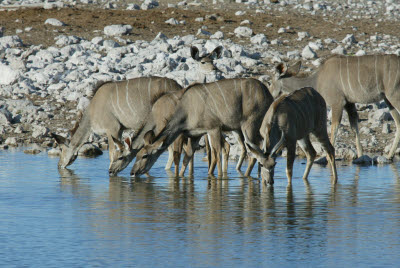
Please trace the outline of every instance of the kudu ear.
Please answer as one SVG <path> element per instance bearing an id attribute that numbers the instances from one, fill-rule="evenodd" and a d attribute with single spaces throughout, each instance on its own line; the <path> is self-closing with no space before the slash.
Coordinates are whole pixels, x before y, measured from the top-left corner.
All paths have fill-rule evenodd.
<path id="1" fill-rule="evenodd" d="M 125 140 L 125 144 L 128 149 L 130 149 L 132 144 L 132 140 L 131 137 L 127 137 Z"/>
<path id="2" fill-rule="evenodd" d="M 58 135 L 54 133 L 51 133 L 51 137 L 53 137 L 57 143 L 57 144 L 62 145 L 69 145 L 69 140 L 66 138 L 62 136 Z"/>
<path id="3" fill-rule="evenodd" d="M 191 56 L 192 58 L 197 61 L 200 59 L 199 54 L 199 49 L 197 47 L 193 46 L 190 48 Z"/>
<path id="4" fill-rule="evenodd" d="M 257 159 L 258 162 L 262 163 L 263 161 L 266 157 L 262 151 L 252 143 L 247 141 L 245 143 L 247 146 L 249 155 Z"/>
<path id="5" fill-rule="evenodd" d="M 288 67 L 287 72 L 289 74 L 293 76 L 297 75 L 299 73 L 302 63 L 303 62 L 299 61 L 294 64 Z"/>
<path id="6" fill-rule="evenodd" d="M 243 134 L 245 139 L 245 143 L 247 146 L 250 155 L 254 157 L 260 162 L 262 161 L 259 161 L 263 158 L 265 158 L 264 154 L 258 146 L 251 142 L 248 137 L 246 133 L 244 131 Z"/>
<path id="7" fill-rule="evenodd" d="M 157 149 L 161 149 L 162 145 L 163 146 L 165 139 L 166 141 L 167 136 L 163 136 L 159 139 L 159 143 L 160 143 Z"/>
<path id="8" fill-rule="evenodd" d="M 121 151 L 123 151 L 124 147 L 124 144 L 119 141 L 119 140 L 114 137 L 112 137 L 112 139 L 114 143 L 116 146 L 116 150 Z"/>
<path id="9" fill-rule="evenodd" d="M 82 111 L 79 111 L 77 117 L 76 123 L 74 125 L 70 130 L 70 132 L 71 136 L 73 136 L 78 128 L 83 115 Z"/>
<path id="10" fill-rule="evenodd" d="M 149 145 L 153 143 L 154 141 L 155 135 L 153 130 L 151 130 L 146 133 L 145 134 L 143 138 L 144 142 L 145 145 Z"/>
<path id="11" fill-rule="evenodd" d="M 275 70 L 278 75 L 279 76 L 284 75 L 286 72 L 288 68 L 287 69 L 287 64 L 282 62 L 283 63 L 279 63 L 275 68 Z"/>
<path id="12" fill-rule="evenodd" d="M 216 58 L 214 59 L 218 59 L 220 58 L 222 54 L 223 48 L 222 46 L 219 46 L 217 47 L 210 53 L 211 57 Z"/>

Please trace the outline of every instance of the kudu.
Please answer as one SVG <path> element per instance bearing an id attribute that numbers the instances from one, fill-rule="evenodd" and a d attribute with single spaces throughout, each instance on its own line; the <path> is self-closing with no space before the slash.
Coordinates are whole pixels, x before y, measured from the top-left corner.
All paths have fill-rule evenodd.
<path id="1" fill-rule="evenodd" d="M 153 130 L 145 134 L 148 138 L 148 142 L 136 156 L 136 161 L 131 172 L 132 175 L 146 174 L 164 150 L 182 133 L 193 138 L 195 143 L 201 136 L 207 133 L 215 137 L 221 137 L 221 131 L 236 131 L 245 132 L 251 142 L 257 144 L 262 140 L 259 131 L 262 119 L 273 99 L 266 86 L 256 79 L 225 79 L 216 82 L 203 84 L 196 84 L 188 88 L 182 96 L 173 115 L 168 122 L 163 130 L 155 137 Z M 255 163 L 255 159 L 250 159 L 245 175 L 249 176 L 252 169 Z M 221 172 L 220 166 L 221 160 L 219 155 L 217 155 L 218 172 Z M 212 145 L 218 147 L 222 145 L 218 143 Z"/>
<path id="2" fill-rule="evenodd" d="M 173 160 L 175 164 L 175 175 L 177 175 L 178 164 L 180 160 L 180 156 L 183 148 L 184 156 L 182 167 L 178 175 L 183 176 L 188 164 L 190 164 L 189 169 L 189 174 L 193 176 L 193 154 L 198 145 L 194 143 L 190 137 L 185 137 L 182 133 L 168 149 L 170 156 L 166 168 L 167 169 L 171 168 Z M 216 158 L 222 149 L 223 160 L 222 171 L 227 174 L 227 165 L 230 149 L 230 145 L 221 134 L 220 138 L 213 133 L 209 134 L 204 136 L 207 154 L 207 158 L 209 165 L 209 173 L 213 173 L 216 163 Z M 217 47 L 211 52 L 201 56 L 198 48 L 194 46 L 190 49 L 192 58 L 198 62 L 198 71 L 203 74 L 207 74 L 220 71 L 215 65 L 215 60 L 221 57 L 223 48 L 220 46 Z M 153 107 L 153 115 L 163 120 L 155 120 L 158 122 L 157 129 L 160 130 L 165 126 L 164 122 L 168 120 L 171 115 L 171 111 L 175 111 L 176 105 L 177 93 L 172 93 L 164 95 Z M 246 154 L 246 149 L 244 143 L 244 139 L 242 134 L 238 132 L 233 132 L 242 150 L 236 169 L 240 170 Z M 196 81 L 199 82 L 205 82 L 205 77 L 201 77 L 204 81 Z M 212 146 L 214 143 L 216 147 Z"/>
<path id="3" fill-rule="evenodd" d="M 153 77 L 144 77 L 116 82 L 110 82 L 100 85 L 84 114 L 70 141 L 63 137 L 55 134 L 52 135 L 60 145 L 62 150 L 58 166 L 64 168 L 72 163 L 76 158 L 79 148 L 85 143 L 92 132 L 102 135 L 106 134 L 108 138 L 110 163 L 109 171 L 110 175 L 114 175 L 126 167 L 133 159 L 136 155 L 137 151 L 142 147 L 144 134 L 150 130 L 147 126 L 146 122 L 153 120 L 151 116 L 151 108 L 153 103 L 161 96 L 167 92 L 182 90 L 181 86 L 175 81 L 167 78 Z M 122 150 L 124 146 L 120 141 L 122 133 L 124 129 L 129 129 L 133 130 L 135 134 L 135 138 L 125 140 L 127 149 Z"/>
<path id="4" fill-rule="evenodd" d="M 334 145 L 338 128 L 342 117 L 343 108 L 347 111 L 349 118 L 351 128 L 355 131 L 357 152 L 359 158 L 363 153 L 362 147 L 360 141 L 358 127 L 358 116 L 355 103 L 361 103 L 365 104 L 384 100 L 388 106 L 396 125 L 396 132 L 394 140 L 387 158 L 392 159 L 394 155 L 400 140 L 400 57 L 395 55 L 341 56 L 336 55 L 329 58 L 316 70 L 308 76 L 302 77 L 297 75 L 301 65 L 299 62 L 292 66 L 288 67 L 284 64 L 280 64 L 276 67 L 278 76 L 272 84 L 271 91 L 275 98 L 282 92 L 290 92 L 301 87 L 309 86 L 315 88 L 324 98 L 326 102 L 332 109 L 331 141 Z"/>
<path id="5" fill-rule="evenodd" d="M 199 51 L 197 47 L 191 47 L 191 57 L 199 63 L 199 69 L 203 75 L 212 72 L 217 72 L 220 70 L 214 65 L 214 60 L 220 58 L 222 53 L 222 47 L 218 46 L 210 53 L 199 57 Z M 227 161 L 229 154 L 230 146 L 228 142 L 221 136 L 221 141 L 218 141 L 219 139 L 213 135 L 205 135 L 205 141 L 207 154 L 207 158 L 210 166 L 212 168 L 211 161 L 212 163 L 212 156 L 216 157 L 217 154 L 220 154 L 220 152 L 210 147 L 211 140 L 209 139 L 214 138 L 214 143 L 218 143 L 222 142 L 224 166 L 223 168 L 224 172 L 227 172 Z M 236 167 L 237 170 L 240 170 L 246 155 L 246 148 L 244 143 L 244 139 L 243 135 L 241 131 L 232 131 L 233 134 L 238 142 L 241 149 L 241 153 Z M 199 83 L 205 83 L 205 76 L 200 78 L 201 81 L 196 81 Z"/>
<path id="6" fill-rule="evenodd" d="M 284 94 L 277 98 L 271 105 L 264 117 L 260 130 L 263 141 L 262 150 L 256 145 L 248 141 L 245 135 L 246 141 L 250 151 L 257 159 L 261 166 L 261 176 L 263 181 L 272 185 L 274 182 L 273 177 L 274 175 L 275 159 L 278 153 L 285 147 L 287 148 L 287 165 L 286 172 L 289 186 L 292 183 L 293 164 L 295 157 L 296 145 L 296 141 L 299 141 L 299 145 L 305 153 L 307 158 L 307 163 L 303 178 L 306 181 L 312 165 L 315 159 L 316 153 L 310 141 L 310 134 L 313 134 L 322 145 L 324 149 L 327 153 L 327 157 L 330 162 L 335 184 L 337 180 L 337 175 L 335 161 L 335 151 L 329 140 L 327 129 L 327 117 L 326 104 L 323 98 L 317 91 L 310 87 L 306 87 L 295 91 L 289 94 Z"/>
<path id="7" fill-rule="evenodd" d="M 176 109 L 177 102 L 182 95 L 184 90 L 167 92 L 156 101 L 151 107 L 151 116 L 153 120 L 148 120 L 143 128 L 148 130 L 153 129 L 157 133 L 165 126 L 166 122 Z M 189 174 L 193 175 L 193 163 L 192 158 L 194 150 L 192 152 L 192 147 L 197 147 L 192 143 L 191 139 L 182 134 L 176 139 L 168 149 L 169 153 L 169 157 L 165 169 L 171 169 L 173 162 L 175 165 L 175 175 L 178 176 L 179 164 L 182 151 L 186 152 L 181 170 L 179 174 L 182 177 L 189 163 Z M 202 73 L 208 73 L 217 70 L 214 64 L 214 60 L 220 57 L 222 52 L 222 47 L 219 46 L 211 52 L 200 57 L 198 47 L 191 47 L 191 54 L 192 58 L 199 62 L 198 71 Z M 133 159 L 132 154 L 136 155 L 137 149 L 131 152 L 131 148 L 129 146 L 125 146 L 117 140 L 113 140 L 118 145 L 120 149 L 119 153 L 121 158 L 126 162 L 129 162 Z"/>

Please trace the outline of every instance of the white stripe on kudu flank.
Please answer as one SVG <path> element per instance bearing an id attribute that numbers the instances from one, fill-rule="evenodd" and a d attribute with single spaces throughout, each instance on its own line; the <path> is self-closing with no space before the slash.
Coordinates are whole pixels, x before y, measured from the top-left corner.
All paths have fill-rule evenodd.
<path id="1" fill-rule="evenodd" d="M 218 86 L 220 92 L 224 100 L 225 106 L 226 107 L 230 108 L 229 109 L 231 113 L 232 112 L 232 108 L 229 104 L 228 106 L 225 96 L 224 91 L 222 91 L 221 86 L 220 88 L 219 82 L 216 82 Z"/>
<path id="2" fill-rule="evenodd" d="M 357 57 L 358 61 L 358 82 L 361 89 L 365 92 L 366 92 L 366 91 L 362 84 L 360 80 L 360 57 Z"/>
<path id="3" fill-rule="evenodd" d="M 212 100 L 214 104 L 215 107 L 216 108 L 211 110 L 216 114 L 217 114 L 216 111 L 220 114 L 221 117 L 221 114 L 218 108 L 218 106 L 215 101 L 215 99 L 214 99 L 212 94 L 210 92 L 208 88 L 205 84 L 203 84 L 203 88 L 205 88 L 205 89 L 208 93 L 208 98 L 209 96 Z M 210 106 L 209 104 L 210 108 L 212 108 L 211 105 Z"/>
<path id="4" fill-rule="evenodd" d="M 141 92 L 141 80 L 143 79 L 139 79 L 139 82 L 137 88 L 139 98 L 141 106 L 140 105 L 139 110 L 142 110 L 144 105 L 143 104 L 143 100 Z"/>
<path id="5" fill-rule="evenodd" d="M 237 87 L 236 79 L 232 81 L 234 81 L 234 91 L 236 95 L 237 96 L 238 96 Z"/>
<path id="6" fill-rule="evenodd" d="M 152 81 L 150 76 L 148 84 L 148 96 L 150 101 L 151 99 L 151 95 L 150 91 L 151 87 L 151 81 Z"/>
<path id="7" fill-rule="evenodd" d="M 389 56 L 388 61 L 388 67 L 387 69 L 389 74 L 388 74 L 389 76 L 387 86 L 390 87 L 391 77 L 391 71 L 390 66 L 391 60 Z M 389 88 L 385 89 L 388 90 L 389 90 Z"/>
<path id="8" fill-rule="evenodd" d="M 353 95 L 354 93 L 354 92 L 352 88 L 350 80 L 349 65 L 348 61 L 349 57 L 346 57 L 347 63 L 347 77 L 349 89 L 350 90 Z"/>
<path id="9" fill-rule="evenodd" d="M 130 80 L 127 80 L 126 91 L 126 103 L 127 103 L 129 108 L 132 113 L 132 114 L 136 114 L 137 113 L 136 110 L 134 110 L 130 103 L 129 98 L 129 84 Z"/>
<path id="10" fill-rule="evenodd" d="M 121 113 L 122 116 L 124 114 L 123 111 L 120 106 L 119 99 L 119 92 L 118 83 L 115 83 L 116 87 L 117 99 L 117 104 L 118 108 Z"/>
<path id="11" fill-rule="evenodd" d="M 119 114 L 118 113 L 116 107 L 115 109 L 115 105 L 112 97 L 111 95 L 111 101 L 110 99 L 112 107 L 115 115 Z"/>
<path id="12" fill-rule="evenodd" d="M 345 89 L 342 76 L 342 68 L 341 64 L 342 58 L 339 58 L 339 70 L 340 78 L 343 90 L 342 88 L 343 92 Z"/>
<path id="13" fill-rule="evenodd" d="M 396 83 L 399 84 L 398 81 L 398 77 L 400 66 L 400 59 L 398 56 L 397 58 L 397 64 L 398 62 L 397 66 L 396 79 L 395 77 L 392 89 L 395 89 Z"/>
<path id="14" fill-rule="evenodd" d="M 377 64 L 377 55 L 375 55 L 375 74 L 376 84 L 376 88 L 379 95 L 380 90 L 379 89 L 378 79 Z"/>

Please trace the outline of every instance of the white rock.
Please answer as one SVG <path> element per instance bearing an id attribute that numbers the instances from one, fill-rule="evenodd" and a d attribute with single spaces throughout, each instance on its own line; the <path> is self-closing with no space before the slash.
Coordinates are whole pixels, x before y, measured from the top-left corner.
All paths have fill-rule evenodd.
<path id="1" fill-rule="evenodd" d="M 0 62 L 0 85 L 10 85 L 14 83 L 18 78 L 19 76 L 19 72 L 4 64 Z"/>
<path id="2" fill-rule="evenodd" d="M 17 36 L 3 36 L 5 37 L 0 37 L 0 50 L 3 48 L 12 48 L 19 47 L 23 46 L 23 43 L 21 39 Z"/>
<path id="3" fill-rule="evenodd" d="M 33 130 L 32 137 L 35 138 L 41 138 L 45 137 L 49 135 L 50 131 L 47 127 L 39 126 L 40 125 L 35 125 L 34 127 L 33 125 Z"/>
<path id="4" fill-rule="evenodd" d="M 308 46 L 315 51 L 322 50 L 323 48 L 322 42 L 319 40 L 315 42 L 310 42 L 309 41 Z"/>
<path id="5" fill-rule="evenodd" d="M 48 151 L 48 155 L 53 156 L 57 156 L 61 155 L 61 151 L 59 147 L 55 148 L 53 148 Z"/>
<path id="6" fill-rule="evenodd" d="M 82 97 L 81 99 L 80 97 L 77 107 L 77 109 L 83 111 L 87 108 L 90 102 L 90 100 L 86 97 Z"/>
<path id="7" fill-rule="evenodd" d="M 91 157 L 95 157 L 99 155 L 102 155 L 102 151 L 98 147 L 93 144 L 86 143 L 79 149 L 78 154 L 80 156 Z"/>
<path id="8" fill-rule="evenodd" d="M 145 0 L 143 4 L 142 2 L 141 9 L 145 10 L 152 9 L 158 6 L 159 5 L 157 1 L 153 0 Z"/>
<path id="9" fill-rule="evenodd" d="M 0 108 L 0 125 L 10 125 L 12 122 L 12 114 L 5 108 Z"/>
<path id="10" fill-rule="evenodd" d="M 5 144 L 11 146 L 16 146 L 18 145 L 17 138 L 15 137 L 9 137 L 5 140 Z"/>
<path id="11" fill-rule="evenodd" d="M 250 38 L 251 43 L 255 44 L 262 45 L 266 44 L 268 41 L 265 35 L 266 34 L 258 34 Z"/>
<path id="12" fill-rule="evenodd" d="M 210 38 L 215 39 L 224 39 L 224 33 L 220 31 L 215 32 L 212 36 L 211 34 Z"/>
<path id="13" fill-rule="evenodd" d="M 357 51 L 355 55 L 358 56 L 362 56 L 366 55 L 366 52 L 364 50 L 361 50 Z"/>
<path id="14" fill-rule="evenodd" d="M 298 40 L 301 40 L 305 38 L 310 37 L 310 34 L 307 32 L 298 32 Z"/>
<path id="15" fill-rule="evenodd" d="M 252 29 L 248 27 L 240 26 L 241 27 L 237 27 L 234 31 L 234 33 L 235 33 L 237 37 L 251 37 L 253 35 L 253 31 Z"/>
<path id="16" fill-rule="evenodd" d="M 373 159 L 373 163 L 376 164 L 387 164 L 391 163 L 391 161 L 385 157 L 383 156 L 375 156 Z"/>
<path id="17" fill-rule="evenodd" d="M 330 52 L 333 54 L 345 55 L 346 54 L 346 50 L 341 46 L 340 45 L 338 46 Z"/>
<path id="18" fill-rule="evenodd" d="M 238 11 L 234 13 L 236 14 L 234 15 L 239 16 L 241 16 L 247 13 L 244 11 Z"/>
<path id="19" fill-rule="evenodd" d="M 171 18 L 166 21 L 164 22 L 171 25 L 179 25 L 179 23 L 175 18 Z"/>
<path id="20" fill-rule="evenodd" d="M 299 51 L 295 50 L 293 51 L 288 51 L 287 53 L 287 57 L 292 60 L 297 59 L 299 59 L 301 54 L 300 53 Z"/>
<path id="21" fill-rule="evenodd" d="M 211 33 L 203 29 L 198 29 L 197 33 L 196 34 L 197 36 L 201 35 L 199 36 L 211 36 Z"/>
<path id="22" fill-rule="evenodd" d="M 302 57 L 305 59 L 313 59 L 317 58 L 317 54 L 307 45 L 302 51 Z"/>
<path id="23" fill-rule="evenodd" d="M 287 29 L 285 28 L 280 28 L 278 31 L 278 33 L 286 33 L 287 31 Z"/>
<path id="24" fill-rule="evenodd" d="M 134 4 L 128 4 L 127 9 L 128 10 L 140 10 L 140 6 L 136 4 L 132 3 Z"/>
<path id="25" fill-rule="evenodd" d="M 352 34 L 347 34 L 347 35 L 342 41 L 342 43 L 351 45 L 352 44 L 356 43 L 356 40 L 354 35 Z"/>
<path id="26" fill-rule="evenodd" d="M 124 25 L 118 24 L 120 25 L 110 25 L 105 27 L 104 30 L 104 34 L 110 36 L 118 36 L 125 35 L 129 34 L 132 30 L 133 29 L 131 25 Z"/>
<path id="27" fill-rule="evenodd" d="M 59 27 L 64 26 L 65 26 L 65 24 L 57 19 L 53 18 L 50 18 L 46 20 L 45 23 L 45 24 L 49 24 L 50 25 Z"/>

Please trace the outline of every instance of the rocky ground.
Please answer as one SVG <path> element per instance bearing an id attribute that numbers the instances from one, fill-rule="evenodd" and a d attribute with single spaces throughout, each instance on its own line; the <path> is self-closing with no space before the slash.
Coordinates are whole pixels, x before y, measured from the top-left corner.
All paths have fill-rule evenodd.
<path id="1" fill-rule="evenodd" d="M 80 1 L 0 0 L 0 143 L 1 147 L 37 144 L 44 148 L 56 146 L 49 133 L 54 132 L 65 135 L 75 122 L 78 111 L 85 108 L 93 95 L 93 89 L 98 81 L 120 80 L 134 77 L 151 75 L 166 76 L 174 79 L 184 86 L 199 80 L 196 62 L 190 58 L 190 46 L 198 46 L 203 54 L 212 51 L 218 44 L 223 46 L 223 56 L 215 62 L 221 74 L 202 74 L 202 80 L 211 81 L 221 77 L 256 77 L 265 82 L 270 81 L 275 66 L 280 62 L 292 63 L 302 59 L 304 73 L 314 70 L 325 57 L 334 54 L 356 55 L 373 54 L 400 54 L 400 4 L 393 0 L 326 1 L 290 0 L 262 0 L 166 1 L 98 1 L 86 0 Z M 383 102 L 366 105 L 359 105 L 361 137 L 365 152 L 371 156 L 382 155 L 389 147 L 394 137 L 395 125 Z M 355 159 L 354 133 L 350 130 L 346 114 L 344 114 L 336 148 L 339 158 Z M 91 136 L 91 142 L 106 149 L 106 138 Z"/>

